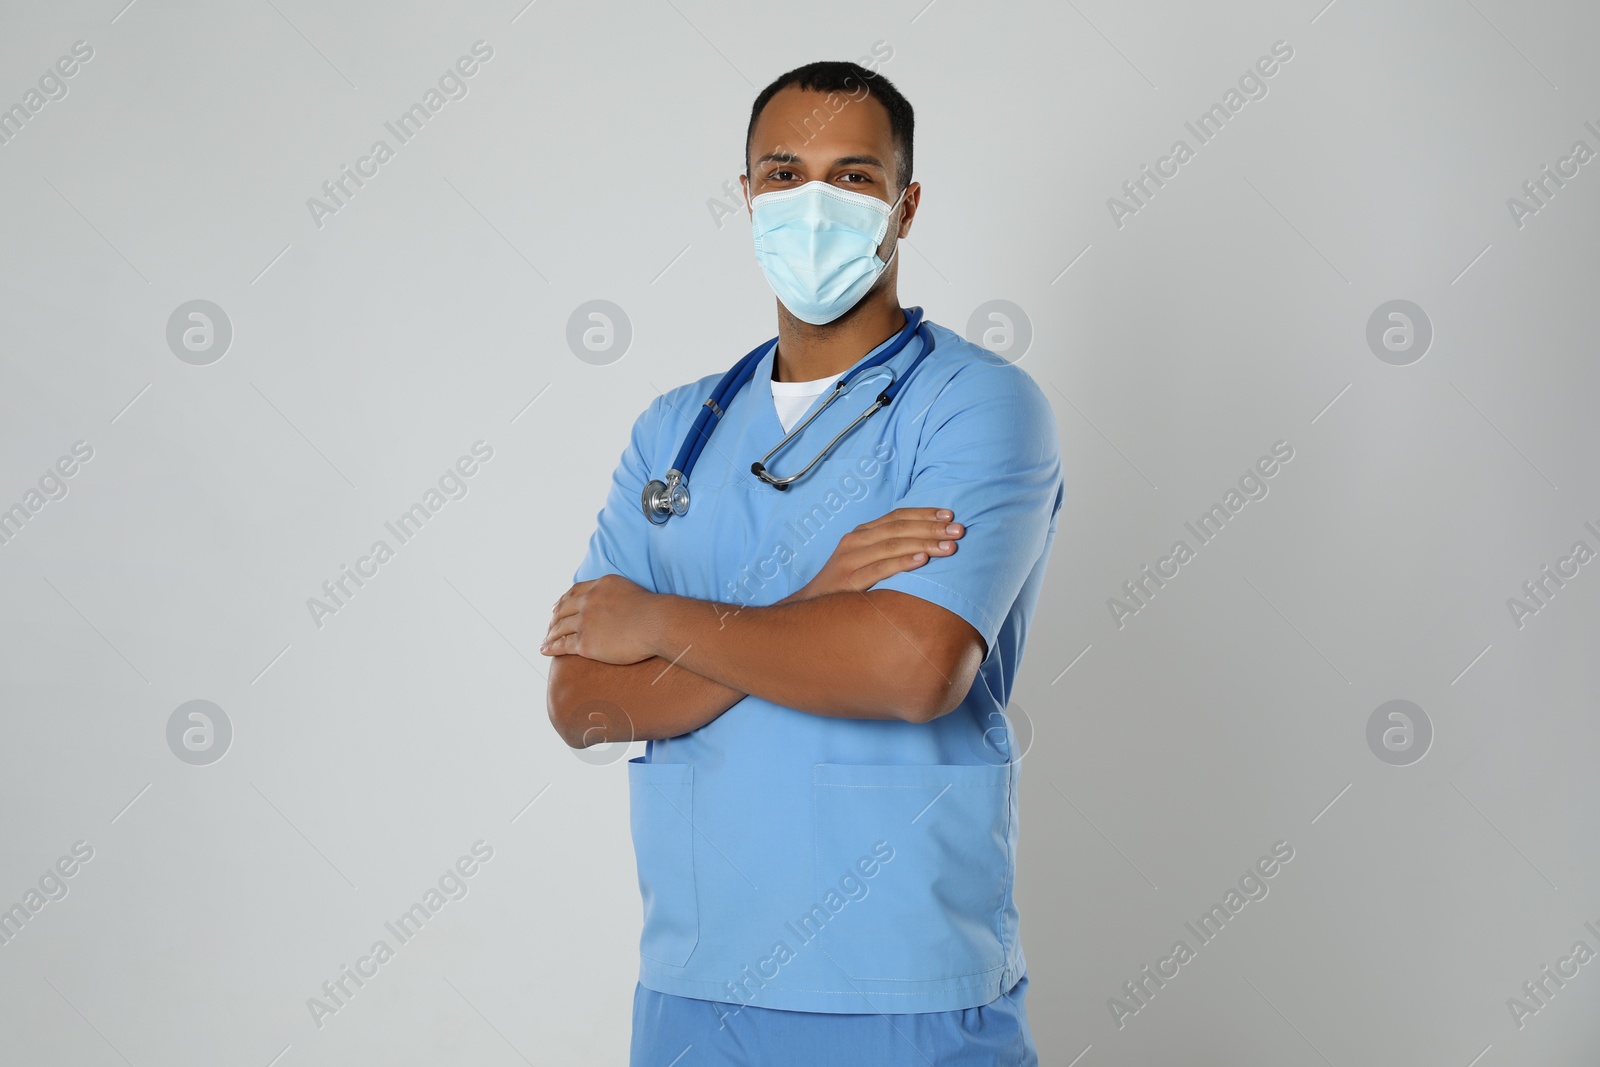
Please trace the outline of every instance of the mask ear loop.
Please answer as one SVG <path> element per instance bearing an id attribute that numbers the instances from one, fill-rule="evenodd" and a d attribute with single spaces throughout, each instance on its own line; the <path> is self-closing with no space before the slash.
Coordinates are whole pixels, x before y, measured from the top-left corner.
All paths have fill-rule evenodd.
<path id="1" fill-rule="evenodd" d="M 885 216 L 885 227 L 884 234 L 879 237 L 880 246 L 883 239 L 887 237 L 889 232 L 889 218 L 900 205 L 904 199 L 909 187 L 909 183 L 903 190 L 895 202 L 889 209 L 889 214 Z M 897 235 L 890 257 L 883 261 L 884 265 L 880 273 L 891 265 L 898 251 L 899 239 Z M 877 252 L 875 248 L 873 257 L 876 258 Z"/>

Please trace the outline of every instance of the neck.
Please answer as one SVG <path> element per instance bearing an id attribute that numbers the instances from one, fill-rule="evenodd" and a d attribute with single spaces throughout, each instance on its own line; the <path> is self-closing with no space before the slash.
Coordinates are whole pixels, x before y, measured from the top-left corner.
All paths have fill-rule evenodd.
<path id="1" fill-rule="evenodd" d="M 871 293 L 841 318 L 825 324 L 815 325 L 796 318 L 778 302 L 779 338 L 774 361 L 773 379 L 782 382 L 812 381 L 840 374 L 905 327 L 907 321 L 894 290 L 887 288 L 881 293 Z"/>

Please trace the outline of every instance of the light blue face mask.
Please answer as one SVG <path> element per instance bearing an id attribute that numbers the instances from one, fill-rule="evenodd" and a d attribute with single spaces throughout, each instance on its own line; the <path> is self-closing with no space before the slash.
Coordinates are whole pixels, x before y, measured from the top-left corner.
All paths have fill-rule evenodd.
<path id="1" fill-rule="evenodd" d="M 887 231 L 891 217 L 906 191 L 890 206 L 877 197 L 844 189 L 821 181 L 810 181 L 798 187 L 765 193 L 751 199 L 752 226 L 755 256 L 778 299 L 796 317 L 813 325 L 834 321 L 858 303 L 894 258 L 893 250 L 888 261 L 879 260 L 876 253 Z"/>

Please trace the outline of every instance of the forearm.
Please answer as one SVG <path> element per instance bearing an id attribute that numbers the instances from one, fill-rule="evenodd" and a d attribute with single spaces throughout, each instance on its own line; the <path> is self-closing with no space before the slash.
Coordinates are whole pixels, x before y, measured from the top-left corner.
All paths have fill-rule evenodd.
<path id="1" fill-rule="evenodd" d="M 654 597 L 647 624 L 654 653 L 721 685 L 777 704 L 828 717 L 920 721 L 939 715 L 964 698 L 980 660 L 958 649 L 948 638 L 919 625 L 917 599 L 896 591 L 843 592 L 764 607 L 744 607 L 673 596 Z"/>
<path id="2" fill-rule="evenodd" d="M 598 743 L 665 739 L 686 733 L 712 722 L 746 695 L 658 657 L 627 665 L 609 664 L 574 655 L 552 657 L 547 689 L 547 706 L 551 722 L 569 746 L 582 749 Z"/>
<path id="3" fill-rule="evenodd" d="M 712 722 L 745 696 L 745 692 L 713 681 L 659 656 L 623 666 L 572 655 L 552 657 L 547 687 L 547 710 L 553 726 L 571 747 L 582 748 L 605 742 L 664 739 L 679 736 Z M 803 588 L 775 603 L 786 604 L 812 595 Z"/>

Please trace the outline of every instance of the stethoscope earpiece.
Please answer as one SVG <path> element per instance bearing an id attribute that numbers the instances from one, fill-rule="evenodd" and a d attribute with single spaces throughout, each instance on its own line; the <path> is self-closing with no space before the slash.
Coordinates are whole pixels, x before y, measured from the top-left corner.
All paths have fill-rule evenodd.
<path id="1" fill-rule="evenodd" d="M 751 472 L 759 478 L 781 491 L 786 491 L 793 478 L 779 480 L 770 475 L 761 461 L 751 463 Z"/>
<path id="2" fill-rule="evenodd" d="M 808 472 L 841 439 L 857 425 L 886 405 L 892 397 L 895 374 L 891 367 L 880 365 L 861 367 L 850 379 L 842 379 L 836 383 L 832 392 L 814 412 L 791 430 L 759 461 L 752 464 L 751 470 L 760 479 L 780 490 L 786 490 L 790 484 Z M 850 390 L 862 375 L 873 376 L 869 371 L 889 374 L 890 386 L 881 391 L 876 400 L 822 448 L 810 463 L 792 475 L 780 479 L 768 471 L 764 465 L 792 439 L 802 432 L 809 423 L 822 414 L 833 401 Z"/>

